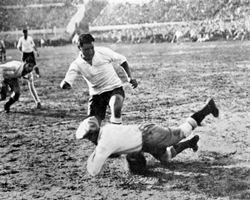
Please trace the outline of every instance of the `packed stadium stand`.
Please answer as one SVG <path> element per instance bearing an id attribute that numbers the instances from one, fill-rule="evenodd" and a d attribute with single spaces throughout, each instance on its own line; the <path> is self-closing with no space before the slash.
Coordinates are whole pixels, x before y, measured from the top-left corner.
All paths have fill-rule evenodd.
<path id="1" fill-rule="evenodd" d="M 153 0 L 148 3 L 142 4 L 121 3 L 117 4 L 108 4 L 105 8 L 93 23 L 93 26 L 113 25 L 124 24 L 151 23 L 156 22 L 162 22 L 185 21 L 204 20 L 218 18 L 226 20 L 228 19 L 232 19 L 236 20 L 242 18 L 250 14 L 250 0 L 183 0 Z"/>
<path id="2" fill-rule="evenodd" d="M 41 1 L 11 1 L 1 1 L 1 13 L 0 24 L 2 31 L 18 30 L 22 30 L 22 28 L 27 27 L 34 29 L 53 28 L 54 26 L 59 27 L 65 27 L 75 12 L 76 12 L 77 8 L 70 3 L 66 1 L 58 1 L 54 0 L 49 1 L 43 1 L 44 4 L 40 4 Z M 44 2 L 49 2 L 46 5 Z"/>
<path id="3" fill-rule="evenodd" d="M 67 25 L 72 17 L 78 11 L 77 5 L 85 3 L 86 4 L 84 17 L 80 24 L 83 27 L 90 26 L 89 31 L 93 32 L 98 40 L 117 42 L 130 42 L 134 43 L 147 42 L 161 42 L 165 41 L 172 42 L 178 42 L 180 38 L 195 41 L 205 41 L 219 39 L 230 39 L 234 40 L 239 39 L 249 39 L 250 25 L 250 0 L 153 0 L 138 4 L 123 1 L 122 3 L 110 3 L 106 0 L 5 0 L 1 0 L 0 7 L 0 15 L 1 13 L 0 24 L 1 32 L 21 30 L 25 27 L 32 29 L 60 29 L 66 29 Z M 81 28 L 78 33 L 83 32 Z"/>
<path id="4" fill-rule="evenodd" d="M 82 0 L 18 0 L 20 1 L 12 0 L 0 0 L 0 38 L 4 38 L 6 41 L 8 47 L 10 43 L 15 44 L 17 39 L 22 33 L 22 28 L 28 28 L 30 33 L 35 40 L 40 40 L 40 38 L 47 40 L 61 40 L 59 41 L 68 40 L 65 42 L 70 42 L 72 37 L 73 37 L 72 33 L 75 33 L 75 28 L 88 28 L 88 22 L 92 22 L 103 8 L 106 4 L 106 1 Z M 71 19 L 80 11 L 84 4 L 83 13 L 84 11 L 85 15 L 84 20 L 77 23 Z M 73 29 L 70 33 L 67 30 L 68 26 L 71 22 Z"/>
<path id="5" fill-rule="evenodd" d="M 187 38 L 192 41 L 203 41 L 219 39 L 241 39 L 241 40 L 249 38 L 250 24 L 250 0 L 151 0 L 150 2 L 138 4 L 128 3 L 124 3 L 108 4 L 102 11 L 99 16 L 95 19 L 91 25 L 92 27 L 109 26 L 111 30 L 101 34 L 100 37 L 105 40 L 111 40 L 119 42 L 124 40 L 136 43 L 144 41 L 162 41 L 177 42 L 179 38 Z M 151 32 L 151 38 L 147 35 Z M 91 30 L 98 30 L 96 27 Z M 139 26 L 130 26 L 136 24 Z"/>

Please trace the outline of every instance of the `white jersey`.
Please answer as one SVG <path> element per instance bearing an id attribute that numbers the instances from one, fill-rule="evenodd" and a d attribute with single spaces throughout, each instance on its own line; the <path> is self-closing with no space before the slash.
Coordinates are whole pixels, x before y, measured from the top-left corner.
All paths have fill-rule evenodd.
<path id="1" fill-rule="evenodd" d="M 69 83 L 72 86 L 79 73 L 86 81 L 88 85 L 90 95 L 94 95 L 104 93 L 102 92 L 110 91 L 114 89 L 122 86 L 122 82 L 115 70 L 112 63 L 118 62 L 116 63 L 121 64 L 126 61 L 126 57 L 120 54 L 119 54 L 108 48 L 102 47 L 94 47 L 95 53 L 92 60 L 92 66 L 88 63 L 82 58 L 82 54 L 80 53 L 76 60 L 72 62 L 64 79 L 61 84 L 65 82 Z"/>
<path id="2" fill-rule="evenodd" d="M 0 69 L 2 73 L 4 79 L 5 78 L 7 79 L 12 78 L 20 78 L 22 75 L 24 64 L 23 62 L 17 61 L 11 61 L 9 62 L 8 62 L 4 64 L 0 65 Z"/>
<path id="3" fill-rule="evenodd" d="M 40 100 L 37 94 L 36 90 L 34 86 L 34 81 L 32 72 L 27 74 L 24 76 L 22 76 L 23 69 L 24 67 L 24 63 L 19 61 L 11 61 L 4 64 L 0 65 L 0 72 L 1 72 L 4 79 L 20 78 L 22 77 L 28 81 L 28 84 L 30 92 L 33 98 L 36 103 L 40 102 Z"/>
<path id="4" fill-rule="evenodd" d="M 108 124 L 101 128 L 99 135 L 98 142 L 98 144 L 95 150 L 91 155 L 88 160 L 87 167 L 88 172 L 92 175 L 94 176 L 98 174 L 101 170 L 104 163 L 109 156 L 114 153 L 125 154 L 136 152 L 140 151 L 142 148 L 142 133 L 139 129 L 138 125 L 124 125 Z"/>
<path id="5" fill-rule="evenodd" d="M 30 53 L 34 51 L 35 44 L 32 37 L 28 36 L 27 35 L 27 39 L 25 41 L 24 36 L 22 36 L 19 40 L 17 46 L 18 50 L 21 46 L 22 52 L 26 53 Z"/>
<path id="6" fill-rule="evenodd" d="M 109 124 L 105 125 L 100 129 L 99 136 L 96 149 L 90 156 L 88 159 L 87 168 L 88 172 L 93 176 L 99 174 L 107 158 L 112 154 L 127 154 L 135 152 L 138 152 L 142 150 L 143 145 L 147 145 L 149 147 L 154 149 L 153 152 L 159 146 L 164 147 L 162 146 L 168 147 L 179 142 L 186 137 L 188 137 L 197 126 L 196 121 L 192 118 L 188 117 L 187 121 L 176 128 L 166 128 L 153 124 L 131 125 L 123 125 Z M 172 157 L 168 157 L 168 159 Z"/>

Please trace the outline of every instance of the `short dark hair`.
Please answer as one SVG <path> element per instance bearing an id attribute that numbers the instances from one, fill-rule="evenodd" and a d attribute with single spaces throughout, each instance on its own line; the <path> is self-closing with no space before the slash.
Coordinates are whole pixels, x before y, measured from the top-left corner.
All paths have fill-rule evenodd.
<path id="1" fill-rule="evenodd" d="M 29 31 L 27 29 L 23 29 L 23 33 L 27 33 Z"/>
<path id="2" fill-rule="evenodd" d="M 94 37 L 90 34 L 89 33 L 87 34 L 81 34 L 79 37 L 78 42 L 78 46 L 83 46 L 83 44 L 90 44 L 95 41 Z"/>

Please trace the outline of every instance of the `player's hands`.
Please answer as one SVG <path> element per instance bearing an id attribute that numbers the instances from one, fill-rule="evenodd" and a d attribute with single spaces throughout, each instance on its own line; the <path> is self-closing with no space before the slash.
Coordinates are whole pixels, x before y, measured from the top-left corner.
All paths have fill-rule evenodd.
<path id="1" fill-rule="evenodd" d="M 130 79 L 129 82 L 132 86 L 134 90 L 138 85 L 137 80 L 135 79 Z"/>

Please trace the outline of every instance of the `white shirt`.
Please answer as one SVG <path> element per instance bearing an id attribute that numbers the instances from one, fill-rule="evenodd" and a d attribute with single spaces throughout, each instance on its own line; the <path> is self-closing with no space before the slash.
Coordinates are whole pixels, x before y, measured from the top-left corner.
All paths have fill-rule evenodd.
<path id="1" fill-rule="evenodd" d="M 0 68 L 2 72 L 3 78 L 7 78 L 5 79 L 12 78 L 20 78 L 22 75 L 24 64 L 23 62 L 17 61 L 11 61 L 9 62 L 8 62 L 4 64 L 0 65 Z"/>
<path id="2" fill-rule="evenodd" d="M 122 125 L 108 124 L 103 126 L 100 130 L 97 146 L 95 150 L 88 159 L 87 168 L 88 172 L 93 176 L 99 174 L 107 158 L 112 154 L 127 154 L 135 152 L 138 152 L 142 150 L 142 146 L 144 142 L 150 143 L 150 146 L 171 146 L 178 143 L 183 139 L 190 136 L 192 132 L 197 126 L 197 122 L 193 118 L 189 117 L 186 121 L 176 128 L 166 128 L 153 124 L 129 125 Z M 149 134 L 145 142 L 145 136 L 143 142 L 142 133 Z"/>
<path id="3" fill-rule="evenodd" d="M 90 156 L 88 160 L 87 167 L 88 172 L 93 176 L 97 175 L 101 170 L 107 158 L 113 153 L 126 154 L 140 151 L 142 148 L 142 132 L 139 130 L 138 125 L 122 125 L 108 124 L 103 127 L 102 127 L 100 131 L 98 140 L 98 144 L 95 150 Z"/>
<path id="4" fill-rule="evenodd" d="M 17 46 L 18 50 L 21 46 L 22 52 L 27 53 L 33 52 L 34 50 L 35 44 L 32 38 L 33 37 L 27 36 L 27 38 L 25 41 L 24 36 L 22 36 L 19 40 Z"/>
<path id="5" fill-rule="evenodd" d="M 24 63 L 19 61 L 11 61 L 4 64 L 0 65 L 0 72 L 2 72 L 3 78 L 9 79 L 14 78 L 19 78 L 24 77 L 22 78 L 27 79 L 30 92 L 35 102 L 36 103 L 40 102 L 40 100 L 37 94 L 36 90 L 34 86 L 34 81 L 32 72 L 27 74 L 24 76 L 22 76 L 23 69 L 24 67 Z"/>
<path id="6" fill-rule="evenodd" d="M 79 73 L 86 81 L 88 85 L 90 95 L 94 95 L 104 93 L 102 92 L 110 91 L 114 89 L 122 86 L 122 82 L 115 70 L 112 63 L 117 62 L 119 65 L 126 61 L 126 57 L 120 54 L 119 54 L 108 48 L 102 47 L 94 47 L 95 53 L 92 60 L 92 66 L 88 63 L 82 58 L 82 54 L 80 53 L 76 60 L 72 62 L 61 85 L 62 86 L 64 82 L 68 83 L 72 86 Z"/>

